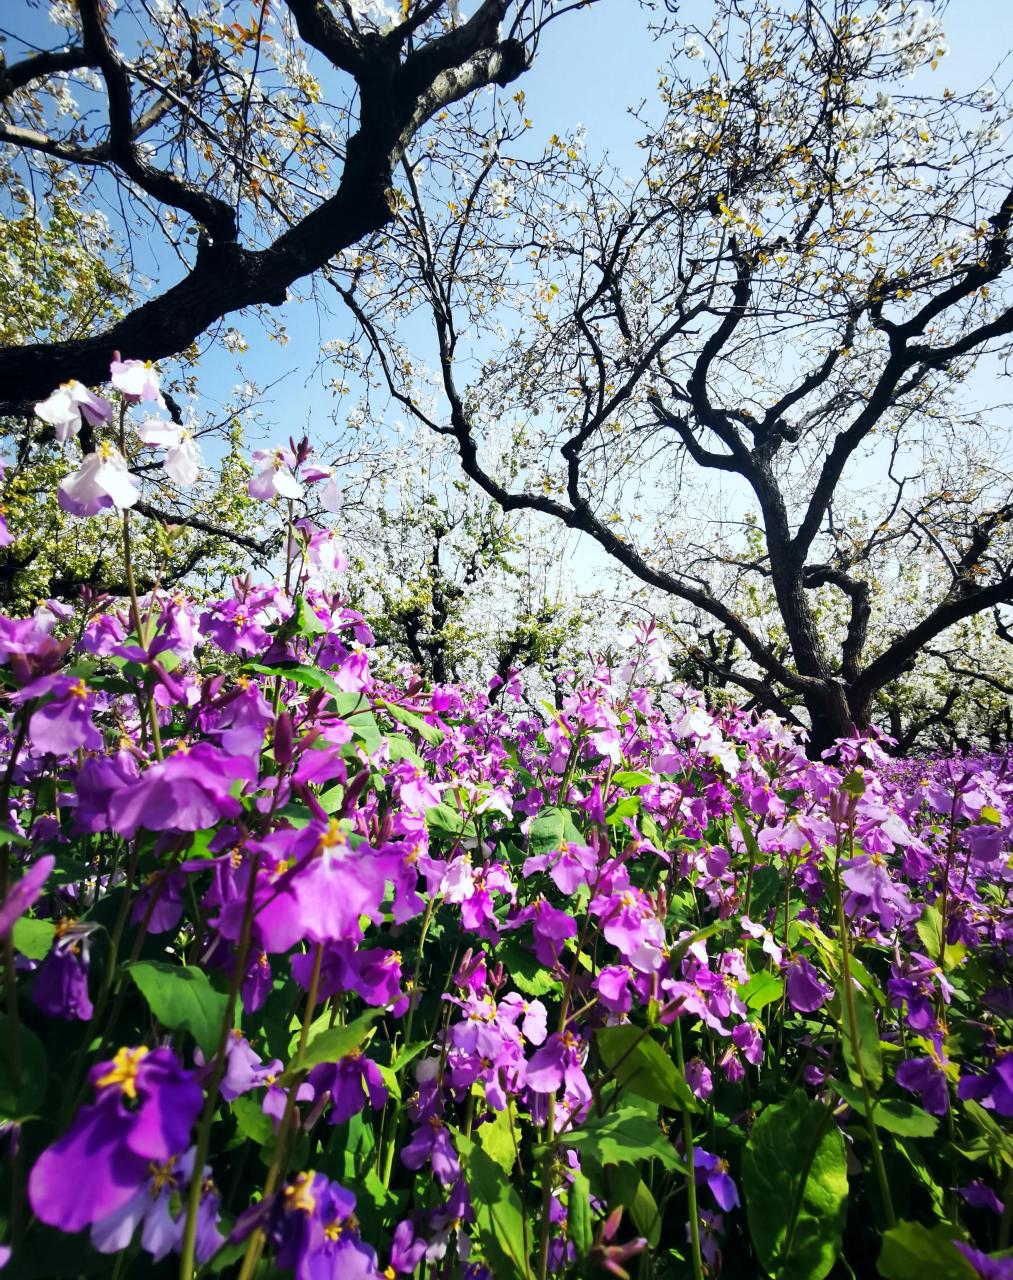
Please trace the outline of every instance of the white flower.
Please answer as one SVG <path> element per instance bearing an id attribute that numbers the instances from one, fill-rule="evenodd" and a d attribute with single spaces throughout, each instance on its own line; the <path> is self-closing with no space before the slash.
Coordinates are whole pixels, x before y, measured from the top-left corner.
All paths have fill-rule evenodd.
<path id="1" fill-rule="evenodd" d="M 96 395 L 74 379 L 63 384 L 45 400 L 35 405 L 35 411 L 38 416 L 54 427 L 57 441 L 62 444 L 79 433 L 82 423 L 82 415 L 94 427 L 111 420 L 113 407 L 104 399 Z"/>
<path id="2" fill-rule="evenodd" d="M 250 496 L 263 500 L 269 500 L 277 496 L 292 499 L 302 498 L 304 492 L 303 487 L 295 477 L 293 470 L 296 464 L 295 456 L 287 449 L 276 448 L 254 451 L 253 458 L 256 472 L 249 482 L 248 489 Z"/>
<path id="3" fill-rule="evenodd" d="M 340 514 L 343 506 L 343 492 L 335 476 L 331 476 L 319 491 L 318 500 L 322 509 L 333 515 Z"/>
<path id="4" fill-rule="evenodd" d="M 99 448 L 85 457 L 79 469 L 60 482 L 58 495 L 61 508 L 77 516 L 90 516 L 112 506 L 118 509 L 129 508 L 136 503 L 140 495 L 130 474 L 125 460 L 119 450 L 107 442 L 102 442 Z"/>
<path id="5" fill-rule="evenodd" d="M 112 384 L 118 390 L 131 402 L 144 401 L 163 403 L 159 387 L 159 378 L 151 361 L 130 360 L 123 361 L 115 360 L 111 362 L 110 373 Z"/>
<path id="6" fill-rule="evenodd" d="M 182 487 L 191 487 L 199 477 L 203 462 L 201 450 L 192 430 L 160 419 L 149 418 L 138 427 L 138 436 L 144 443 L 165 448 L 164 469 L 169 478 Z"/>

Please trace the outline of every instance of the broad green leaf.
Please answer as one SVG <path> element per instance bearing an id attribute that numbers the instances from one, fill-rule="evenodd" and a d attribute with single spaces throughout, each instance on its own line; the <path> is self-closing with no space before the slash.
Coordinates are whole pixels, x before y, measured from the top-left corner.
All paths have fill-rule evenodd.
<path id="1" fill-rule="evenodd" d="M 878 1023 L 871 1003 L 863 991 L 852 988 L 853 1005 L 855 1016 L 854 1038 L 844 991 L 842 987 L 838 993 L 841 1010 L 843 1056 L 852 1082 L 860 1085 L 863 1074 L 868 1087 L 877 1092 L 883 1082 L 883 1062 L 880 1048 Z"/>
<path id="2" fill-rule="evenodd" d="M 400 1072 L 418 1056 L 431 1047 L 431 1041 L 423 1040 L 403 1047 L 399 1050 L 392 1063 L 392 1070 L 396 1073 Z"/>
<path id="3" fill-rule="evenodd" d="M 669 1169 L 684 1171 L 684 1167 L 671 1143 L 660 1130 L 656 1120 L 634 1107 L 624 1107 L 603 1117 L 590 1119 L 577 1129 L 562 1132 L 557 1139 L 561 1143 L 587 1153 L 604 1166 L 644 1160 L 658 1159 Z"/>
<path id="4" fill-rule="evenodd" d="M 638 1232 L 645 1238 L 651 1248 L 657 1247 L 661 1236 L 661 1214 L 653 1195 L 636 1165 L 624 1164 L 616 1169 L 611 1181 L 610 1210 L 621 1204 L 626 1208 Z"/>
<path id="5" fill-rule="evenodd" d="M 482 1150 L 508 1174 L 513 1167 L 517 1157 L 517 1145 L 520 1140 L 519 1120 L 514 1102 L 511 1098 L 507 1108 L 493 1113 L 493 1117 L 475 1129 L 473 1136 Z"/>
<path id="6" fill-rule="evenodd" d="M 642 799 L 639 795 L 622 797 L 616 802 L 606 814 L 606 823 L 611 824 L 617 824 L 627 817 L 634 816 L 640 812 L 642 805 Z"/>
<path id="7" fill-rule="evenodd" d="M 302 595 L 296 597 L 295 608 L 292 620 L 298 633 L 305 636 L 323 634 L 327 632 L 328 627 Z"/>
<path id="8" fill-rule="evenodd" d="M 520 1196 L 505 1172 L 478 1144 L 458 1132 L 454 1137 L 459 1155 L 466 1166 L 468 1187 L 475 1216 L 475 1225 L 482 1253 L 498 1280 L 504 1277 L 513 1277 L 517 1280 L 530 1280 L 532 1273 L 529 1259 L 533 1228 L 525 1216 Z"/>
<path id="9" fill-rule="evenodd" d="M 617 786 L 625 788 L 630 788 L 650 785 L 654 780 L 651 774 L 634 770 L 618 771 L 612 778 L 612 783 Z"/>
<path id="10" fill-rule="evenodd" d="M 951 971 L 962 961 L 966 953 L 966 948 L 961 944 L 947 944 L 943 951 L 943 930 L 941 912 L 933 904 L 925 907 L 922 915 L 915 927 L 926 954 L 937 961 L 943 953 L 943 966 L 946 971 Z"/>
<path id="11" fill-rule="evenodd" d="M 231 1110 L 236 1122 L 238 1131 L 244 1138 L 253 1142 L 258 1146 L 266 1146 L 275 1140 L 275 1127 L 273 1119 L 264 1113 L 260 1101 L 250 1095 L 236 1097 L 231 1104 Z"/>
<path id="12" fill-rule="evenodd" d="M 529 835 L 530 852 L 537 854 L 563 848 L 566 843 L 583 844 L 583 838 L 575 824 L 569 811 L 555 807 L 547 807 L 532 822 Z"/>
<path id="13" fill-rule="evenodd" d="M 928 1227 L 916 1222 L 902 1221 L 897 1227 L 885 1232 L 877 1266 L 879 1274 L 884 1280 L 937 1280 L 974 1280 L 978 1273 L 953 1245 L 954 1236 L 950 1225 L 941 1223 Z"/>
<path id="14" fill-rule="evenodd" d="M 371 1009 L 347 1025 L 330 1027 L 321 1031 L 310 1040 L 303 1055 L 290 1062 L 287 1072 L 304 1070 L 321 1063 L 335 1063 L 346 1057 L 365 1043 L 373 1022 L 383 1015 L 384 1009 Z"/>
<path id="15" fill-rule="evenodd" d="M 42 1042 L 36 1034 L 23 1025 L 18 1027 L 18 1049 L 20 1061 L 19 1087 L 15 1089 L 11 1064 L 11 1030 L 7 1015 L 0 1015 L 0 1118 L 7 1120 L 24 1120 L 37 1112 L 45 1096 L 48 1077 L 48 1063 Z"/>
<path id="16" fill-rule="evenodd" d="M 318 668 L 301 664 L 281 665 L 268 665 L 256 662 L 248 662 L 243 665 L 242 671 L 273 676 L 278 676 L 285 680 L 310 688 L 326 690 L 337 698 L 347 697 L 330 674 Z"/>
<path id="17" fill-rule="evenodd" d="M 502 960 L 513 984 L 523 994 L 533 998 L 541 997 L 561 989 L 561 984 L 551 976 L 532 953 L 513 941 L 500 944 L 496 951 L 496 958 Z"/>
<path id="18" fill-rule="evenodd" d="M 821 1280 L 828 1275 L 841 1251 L 841 1239 L 847 1212 L 848 1188 L 844 1142 L 829 1109 L 796 1090 L 786 1100 L 763 1111 L 753 1126 L 742 1160 L 742 1175 L 749 1228 L 756 1253 L 765 1271 L 781 1280 Z"/>
<path id="19" fill-rule="evenodd" d="M 878 1128 L 904 1137 L 928 1137 L 934 1134 L 938 1126 L 938 1119 L 910 1100 L 901 1098 L 877 1099 L 874 1108 L 875 1121 Z M 860 1088 L 852 1083 L 832 1081 L 833 1089 L 863 1118 L 865 1114 L 864 1100 Z"/>
<path id="20" fill-rule="evenodd" d="M 155 1019 L 168 1030 L 186 1029 L 194 1037 L 207 1059 L 216 1051 L 227 1006 L 227 996 L 212 987 L 204 971 L 194 966 L 174 966 L 155 961 L 141 961 L 128 965 L 127 972 L 146 1001 Z"/>
<path id="21" fill-rule="evenodd" d="M 604 1064 L 612 1073 L 614 1079 L 631 1092 L 674 1110 L 696 1110 L 694 1096 L 675 1065 L 662 1047 L 639 1027 L 627 1024 L 599 1029 L 596 1035 L 597 1046 Z"/>
<path id="22" fill-rule="evenodd" d="M 415 747 L 406 736 L 396 733 L 386 735 L 391 762 L 406 760 L 422 770 L 425 763 Z"/>
<path id="23" fill-rule="evenodd" d="M 574 1175 L 567 1197 L 567 1230 L 579 1259 L 587 1254 L 593 1244 L 593 1234 L 590 1203 L 590 1185 L 586 1176 L 579 1171 Z"/>
<path id="24" fill-rule="evenodd" d="M 49 920 L 22 917 L 16 921 L 13 930 L 13 942 L 15 949 L 27 958 L 38 961 L 44 959 L 51 949 L 55 938 L 55 925 Z"/>
<path id="25" fill-rule="evenodd" d="M 431 745 L 439 745 L 443 740 L 444 736 L 442 732 L 434 726 L 429 724 L 422 716 L 397 704 L 383 700 L 378 703 L 395 720 L 415 732 L 425 741 Z"/>
<path id="26" fill-rule="evenodd" d="M 465 822 L 464 816 L 454 807 L 441 803 L 425 811 L 426 826 L 432 834 L 449 839 L 456 839 L 462 836 L 473 838 L 477 835 L 473 821 Z"/>
<path id="27" fill-rule="evenodd" d="M 748 1009 L 757 1012 L 771 1003 L 780 999 L 784 989 L 784 983 L 782 979 L 766 970 L 759 970 L 750 977 L 749 981 L 739 987 L 739 995 Z"/>

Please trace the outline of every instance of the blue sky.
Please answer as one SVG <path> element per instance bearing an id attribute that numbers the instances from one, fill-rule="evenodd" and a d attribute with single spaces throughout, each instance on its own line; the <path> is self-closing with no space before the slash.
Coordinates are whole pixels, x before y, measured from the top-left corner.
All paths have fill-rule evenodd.
<path id="1" fill-rule="evenodd" d="M 526 95 L 526 113 L 534 122 L 533 137 L 538 141 L 583 124 L 591 153 L 608 150 L 620 168 L 635 172 L 639 156 L 634 144 L 640 130 L 626 108 L 643 98 L 652 101 L 664 48 L 653 44 L 638 0 L 601 0 L 590 8 L 565 15 L 548 26 L 533 67 L 519 83 Z M 255 317 L 230 317 L 251 344 L 241 363 L 262 385 L 282 379 L 265 404 L 264 419 L 276 421 L 283 435 L 307 422 L 313 435 L 326 429 L 334 401 L 311 371 L 320 341 L 343 336 L 344 318 L 339 314 L 319 319 L 315 307 L 295 303 L 281 309 L 291 340 L 286 347 L 262 339 Z M 1000 81 L 1009 77 L 1009 51 L 1013 46 L 1013 0 L 952 0 L 943 18 L 951 52 L 923 88 L 965 91 L 985 81 L 1004 58 Z M 238 379 L 237 358 L 221 350 L 210 352 L 202 363 L 200 382 L 204 396 L 219 402 Z M 681 19 L 707 27 L 712 11 L 710 0 L 685 0 L 680 10 Z"/>

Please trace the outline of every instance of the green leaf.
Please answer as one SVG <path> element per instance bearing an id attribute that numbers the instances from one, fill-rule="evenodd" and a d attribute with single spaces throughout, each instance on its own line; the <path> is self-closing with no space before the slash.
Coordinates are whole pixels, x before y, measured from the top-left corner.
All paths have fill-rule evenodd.
<path id="1" fill-rule="evenodd" d="M 649 785 L 653 782 L 652 775 L 641 771 L 627 770 L 618 772 L 612 776 L 612 783 L 617 786 L 625 788 L 639 787 Z"/>
<path id="2" fill-rule="evenodd" d="M 583 1257 L 590 1251 L 593 1241 L 590 1201 L 590 1185 L 586 1176 L 579 1171 L 574 1175 L 567 1197 L 567 1230 L 579 1258 Z"/>
<path id="3" fill-rule="evenodd" d="M 441 803 L 426 811 L 426 825 L 431 834 L 451 840 L 455 840 L 461 837 L 474 838 L 477 834 L 473 821 L 465 821 L 464 817 L 455 807 Z"/>
<path id="4" fill-rule="evenodd" d="M 508 1276 L 523 1280 L 530 1280 L 532 1273 L 525 1243 L 530 1243 L 531 1232 L 527 1227 L 521 1200 L 517 1191 L 503 1170 L 479 1145 L 456 1131 L 454 1136 L 458 1152 L 466 1166 L 468 1187 L 475 1216 L 475 1225 L 482 1252 L 497 1279 Z"/>
<path id="5" fill-rule="evenodd" d="M 733 807 L 734 817 L 749 856 L 754 867 L 762 865 L 765 860 L 752 827 L 749 813 L 741 803 L 737 801 Z M 753 913 L 753 918 L 758 918 L 753 904 L 751 902 L 750 909 Z"/>
<path id="6" fill-rule="evenodd" d="M 841 1007 L 843 1056 L 852 1082 L 860 1085 L 863 1073 L 868 1087 L 877 1092 L 883 1082 L 883 1064 L 880 1046 L 878 1023 L 871 1003 L 863 992 L 853 988 L 852 993 L 855 1016 L 854 1040 L 843 988 L 837 992 Z"/>
<path id="7" fill-rule="evenodd" d="M 754 1124 L 743 1156 L 742 1173 L 748 1222 L 753 1245 L 765 1270 L 780 1280 L 821 1280 L 828 1275 L 841 1251 L 841 1239 L 846 1217 L 848 1190 L 844 1141 L 832 1118 L 832 1112 L 797 1089 L 783 1102 L 765 1109 Z"/>
<path id="8" fill-rule="evenodd" d="M 258 1146 L 266 1146 L 275 1140 L 275 1131 L 273 1119 L 263 1112 L 260 1102 L 249 1095 L 244 1095 L 234 1099 L 230 1106 L 236 1122 L 238 1131 L 244 1138 L 253 1142 Z"/>
<path id="9" fill-rule="evenodd" d="M 596 1036 L 597 1046 L 605 1066 L 625 1089 L 660 1105 L 676 1110 L 696 1111 L 694 1096 L 675 1065 L 662 1047 L 639 1027 L 628 1024 L 598 1029 Z"/>
<path id="10" fill-rule="evenodd" d="M 561 849 L 568 843 L 584 844 L 584 840 L 576 826 L 568 810 L 550 806 L 542 811 L 533 821 L 530 828 L 529 841 L 531 852 L 537 854 Z"/>
<path id="11" fill-rule="evenodd" d="M 444 735 L 439 729 L 425 721 L 423 717 L 397 704 L 382 700 L 376 704 L 383 707 L 393 719 L 416 733 L 425 741 L 431 745 L 438 745 L 443 741 Z"/>
<path id="12" fill-rule="evenodd" d="M 532 998 L 538 998 L 561 990 L 561 984 L 549 974 L 533 954 L 513 941 L 500 944 L 496 951 L 497 958 L 502 960 L 513 984 L 520 992 Z"/>
<path id="13" fill-rule="evenodd" d="M 22 1025 L 18 1027 L 18 1041 L 20 1061 L 20 1086 L 15 1090 L 11 1065 L 11 1035 L 9 1022 L 6 1015 L 0 1015 L 0 1116 L 5 1120 L 23 1120 L 38 1112 L 45 1096 L 48 1077 L 48 1064 L 42 1041 L 34 1032 Z"/>
<path id="14" fill-rule="evenodd" d="M 22 917 L 16 921 L 13 930 L 13 942 L 15 949 L 28 958 L 36 961 L 44 959 L 51 949 L 55 938 L 55 926 L 52 921 Z"/>
<path id="15" fill-rule="evenodd" d="M 396 763 L 401 760 L 407 760 L 418 768 L 424 768 L 424 762 L 415 747 L 406 736 L 397 733 L 387 734 L 387 743 L 391 761 Z"/>
<path id="16" fill-rule="evenodd" d="M 397 1073 L 404 1069 L 412 1061 L 431 1046 L 431 1041 L 423 1040 L 403 1047 L 397 1054 L 392 1063 L 392 1070 Z"/>
<path id="17" fill-rule="evenodd" d="M 904 1137 L 928 1137 L 934 1134 L 938 1126 L 938 1119 L 913 1102 L 902 1098 L 879 1099 L 875 1104 L 874 1113 L 876 1125 L 881 1129 Z M 831 1082 L 834 1089 L 859 1115 L 865 1117 L 865 1107 L 861 1089 L 853 1084 L 836 1081 Z"/>
<path id="18" fill-rule="evenodd" d="M 747 983 L 740 986 L 739 995 L 749 1010 L 757 1012 L 783 995 L 784 981 L 766 970 L 759 970 L 751 976 Z"/>
<path id="19" fill-rule="evenodd" d="M 384 1009 L 369 1010 L 347 1025 L 328 1028 L 321 1031 L 310 1041 L 303 1055 L 290 1062 L 287 1072 L 304 1070 L 321 1063 L 335 1063 L 346 1057 L 365 1043 L 372 1023 L 384 1014 Z"/>
<path id="20" fill-rule="evenodd" d="M 285 680 L 310 688 L 326 690 L 337 698 L 346 696 L 330 674 L 318 668 L 301 664 L 281 665 L 267 665 L 255 662 L 248 662 L 243 665 L 242 671 L 281 677 Z"/>
<path id="21" fill-rule="evenodd" d="M 973 1280 L 978 1273 L 954 1246 L 952 1229 L 949 1224 L 938 1223 L 930 1228 L 914 1222 L 902 1221 L 894 1228 L 885 1232 L 877 1266 L 879 1274 L 884 1280 L 959 1280 Z"/>
<path id="22" fill-rule="evenodd" d="M 637 1167 L 630 1164 L 624 1164 L 617 1168 L 611 1180 L 610 1210 L 621 1204 L 626 1208 L 638 1232 L 645 1238 L 651 1248 L 656 1248 L 661 1238 L 661 1216 L 656 1200 Z"/>
<path id="23" fill-rule="evenodd" d="M 1001 813 L 994 806 L 984 805 L 980 812 L 980 822 L 991 825 L 997 826 L 1001 826 L 1003 821 Z"/>
<path id="24" fill-rule="evenodd" d="M 303 596 L 299 595 L 296 599 L 293 617 L 295 628 L 298 634 L 308 636 L 327 633 L 328 627 L 308 603 Z"/>
<path id="25" fill-rule="evenodd" d="M 943 950 L 943 930 L 941 913 L 937 907 L 931 905 L 925 907 L 922 916 L 915 927 L 926 954 L 938 961 L 942 952 L 944 969 L 949 972 L 960 963 L 966 953 L 966 948 L 960 944 L 947 944 Z"/>
<path id="26" fill-rule="evenodd" d="M 146 1001 L 155 1019 L 168 1030 L 186 1029 L 194 1037 L 207 1059 L 216 1051 L 227 1006 L 227 996 L 214 990 L 203 970 L 193 966 L 174 966 L 155 961 L 141 961 L 128 965 L 127 972 Z"/>
<path id="27" fill-rule="evenodd" d="M 563 1145 L 575 1147 L 591 1156 L 604 1166 L 659 1158 L 668 1169 L 684 1171 L 684 1167 L 671 1144 L 662 1133 L 656 1121 L 635 1107 L 624 1107 L 603 1117 L 587 1121 L 579 1128 L 559 1134 L 558 1141 Z"/>
<path id="28" fill-rule="evenodd" d="M 611 824 L 617 824 L 627 817 L 634 816 L 640 812 L 642 805 L 642 800 L 640 796 L 627 796 L 619 798 L 606 815 L 606 823 Z"/>
<path id="29" fill-rule="evenodd" d="M 508 1174 L 513 1167 L 517 1157 L 517 1144 L 519 1140 L 519 1121 L 515 1104 L 511 1098 L 507 1108 L 493 1113 L 493 1118 L 485 1122 L 474 1130 L 473 1136 L 482 1150 Z"/>

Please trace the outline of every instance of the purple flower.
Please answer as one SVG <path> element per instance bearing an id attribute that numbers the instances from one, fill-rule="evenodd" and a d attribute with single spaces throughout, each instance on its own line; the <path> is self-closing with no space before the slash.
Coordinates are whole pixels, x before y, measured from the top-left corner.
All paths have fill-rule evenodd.
<path id="1" fill-rule="evenodd" d="M 253 782 L 257 768 L 251 759 L 230 756 L 208 743 L 202 742 L 188 748 L 180 747 L 164 760 L 149 767 L 132 785 L 122 786 L 110 795 L 109 808 L 112 830 L 129 839 L 141 828 L 148 830 L 191 832 L 213 827 L 220 819 L 238 816 L 242 806 L 231 793 L 236 781 Z"/>
<path id="2" fill-rule="evenodd" d="M 29 1177 L 29 1195 L 33 1211 L 40 1220 L 67 1232 L 78 1231 L 122 1208 L 149 1179 L 151 1162 L 165 1162 L 184 1153 L 189 1145 L 190 1131 L 202 1107 L 203 1093 L 192 1072 L 185 1071 L 170 1048 L 149 1049 L 142 1047 L 120 1049 L 112 1060 L 100 1063 L 89 1074 L 97 1093 L 95 1104 L 82 1107 L 70 1129 L 40 1155 Z"/>
<path id="3" fill-rule="evenodd" d="M 804 956 L 796 955 L 790 959 L 785 967 L 786 988 L 789 1002 L 796 1011 L 803 1013 L 812 1013 L 821 1007 L 830 994 L 830 988 L 820 980 L 818 973 L 812 965 Z"/>
<path id="4" fill-rule="evenodd" d="M 581 1040 L 570 1031 L 553 1034 L 528 1062 L 525 1079 L 529 1088 L 536 1094 L 553 1094 L 564 1085 L 566 1097 L 581 1103 L 590 1101 L 591 1092 L 581 1064 L 584 1046 Z"/>
<path id="5" fill-rule="evenodd" d="M 77 1019 L 86 1021 L 92 1017 L 93 1008 L 88 991 L 87 938 L 94 926 L 78 924 L 70 919 L 60 921 L 56 927 L 56 939 L 52 948 L 42 962 L 36 975 L 32 993 L 32 1000 L 36 1007 L 49 1016 L 67 1021 Z"/>
<path id="6" fill-rule="evenodd" d="M 58 501 L 62 510 L 79 517 L 89 517 L 109 508 L 124 509 L 132 507 L 139 499 L 140 493 L 129 470 L 127 462 L 119 450 L 106 441 L 102 441 L 96 450 L 87 454 L 78 470 L 65 477 L 58 486 Z"/>
<path id="7" fill-rule="evenodd" d="M 41 894 L 46 880 L 55 865 L 55 856 L 46 855 L 38 859 L 19 880 L 10 887 L 0 909 L 0 939 L 4 938 L 11 930 L 16 922 Z"/>
<path id="8" fill-rule="evenodd" d="M 629 989 L 629 982 L 632 975 L 631 970 L 624 964 L 604 967 L 597 976 L 592 984 L 601 1005 L 611 1013 L 619 1015 L 628 1013 L 632 1006 L 632 995 Z"/>
<path id="9" fill-rule="evenodd" d="M 844 869 L 842 879 L 849 892 L 845 898 L 845 907 L 849 914 L 859 917 L 877 916 L 884 931 L 891 932 L 899 921 L 906 921 L 920 912 L 912 904 L 906 890 L 893 882 L 883 856 L 877 853 L 853 859 L 840 863 Z"/>
<path id="10" fill-rule="evenodd" d="M 686 1082 L 696 1097 L 703 1099 L 709 1098 L 713 1092 L 713 1080 L 711 1072 L 702 1058 L 696 1056 L 686 1062 L 685 1075 Z"/>
<path id="11" fill-rule="evenodd" d="M 79 749 L 98 750 L 103 746 L 102 736 L 92 722 L 92 714 L 96 701 L 96 696 L 83 679 L 62 675 L 49 675 L 35 681 L 21 690 L 14 698 L 19 702 L 49 694 L 49 700 L 32 714 L 29 724 L 29 737 L 36 752 L 63 756 L 71 754 Z"/>
<path id="12" fill-rule="evenodd" d="M 996 1111 L 1000 1115 L 1008 1116 L 1013 1115 L 1013 1052 L 1009 1052 L 998 1058 L 990 1070 L 982 1076 L 965 1075 L 958 1084 L 958 1097 L 962 1099 L 972 1099 L 978 1101 L 984 1108 Z"/>
<path id="13" fill-rule="evenodd" d="M 233 1241 L 244 1238 L 260 1226 L 275 1247 L 275 1256 L 279 1267 L 293 1270 L 295 1280 L 380 1280 L 375 1252 L 362 1241 L 354 1215 L 356 1196 L 320 1173 L 308 1171 L 298 1175 L 273 1196 L 254 1206 L 239 1219 L 231 1237 Z"/>
<path id="14" fill-rule="evenodd" d="M 980 1180 L 976 1179 L 966 1186 L 958 1188 L 959 1193 L 967 1204 L 975 1208 L 981 1208 L 989 1210 L 997 1215 L 1001 1216 L 1004 1210 L 1003 1203 L 992 1189 Z"/>
<path id="15" fill-rule="evenodd" d="M 430 1114 L 416 1130 L 409 1142 L 401 1151 L 401 1159 L 408 1168 L 419 1170 L 428 1160 L 437 1179 L 445 1186 L 455 1181 L 460 1175 L 460 1165 L 445 1125 L 439 1117 Z"/>
<path id="16" fill-rule="evenodd" d="M 907 1060 L 898 1066 L 896 1072 L 896 1081 L 902 1087 L 921 1096 L 925 1110 L 937 1115 L 945 1114 L 949 1105 L 949 1097 L 946 1065 L 938 1038 L 934 1038 L 928 1055 Z"/>
<path id="17" fill-rule="evenodd" d="M 694 1151 L 694 1167 L 697 1184 L 706 1183 L 719 1207 L 726 1212 L 738 1206 L 740 1202 L 737 1188 L 728 1171 L 729 1167 L 725 1160 L 701 1148 L 697 1147 Z"/>
<path id="18" fill-rule="evenodd" d="M 90 1234 L 91 1244 L 101 1253 L 118 1253 L 128 1248 L 138 1228 L 142 1227 L 141 1246 L 157 1262 L 181 1246 L 186 1223 L 185 1196 L 192 1172 L 195 1152 L 192 1148 L 180 1158 L 172 1157 L 162 1162 L 151 1161 L 147 1180 L 126 1203 L 113 1213 L 93 1223 Z M 197 1221 L 196 1258 L 202 1263 L 214 1255 L 224 1242 L 218 1228 L 218 1209 L 220 1197 L 211 1182 L 204 1182 Z M 203 1178 L 209 1179 L 210 1167 L 204 1167 Z"/>
<path id="19" fill-rule="evenodd" d="M 952 1242 L 974 1269 L 978 1280 L 1013 1280 L 1013 1257 L 990 1257 L 972 1246 L 959 1241 L 955 1240 Z"/>
<path id="20" fill-rule="evenodd" d="M 354 1051 L 336 1063 L 321 1063 L 310 1072 L 309 1083 L 319 1092 L 330 1093 L 332 1106 L 328 1116 L 329 1124 L 340 1124 L 361 1112 L 367 1101 L 375 1111 L 382 1108 L 389 1094 L 378 1065 L 359 1051 Z"/>

